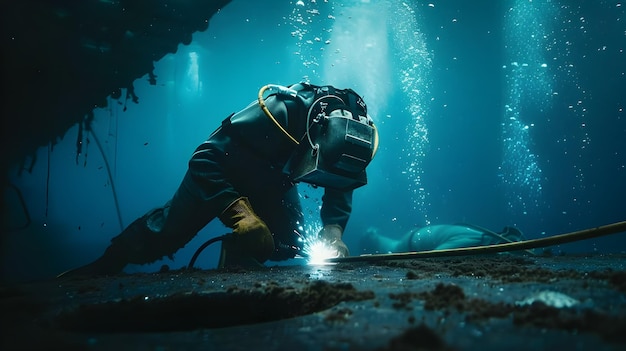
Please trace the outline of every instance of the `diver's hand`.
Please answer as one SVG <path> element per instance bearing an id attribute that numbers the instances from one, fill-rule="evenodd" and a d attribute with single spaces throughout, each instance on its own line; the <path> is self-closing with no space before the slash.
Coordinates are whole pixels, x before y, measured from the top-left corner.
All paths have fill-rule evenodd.
<path id="1" fill-rule="evenodd" d="M 241 197 L 232 203 L 218 218 L 227 226 L 233 229 L 233 235 L 229 240 L 229 246 L 231 251 L 238 256 L 248 256 L 256 259 L 259 263 L 263 263 L 271 256 L 274 250 L 274 241 L 269 229 L 265 223 L 254 213 L 247 198 Z"/>
<path id="2" fill-rule="evenodd" d="M 343 230 L 341 226 L 334 224 L 324 226 L 320 231 L 318 235 L 321 240 L 327 244 L 330 248 L 335 250 L 337 254 L 335 257 L 345 257 L 349 256 L 349 250 L 346 244 L 342 240 Z"/>

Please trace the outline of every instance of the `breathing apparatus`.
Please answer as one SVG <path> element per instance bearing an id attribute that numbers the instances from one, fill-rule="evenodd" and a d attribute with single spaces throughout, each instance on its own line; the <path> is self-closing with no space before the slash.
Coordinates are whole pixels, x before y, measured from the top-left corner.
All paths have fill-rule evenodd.
<path id="1" fill-rule="evenodd" d="M 261 108 L 265 114 L 291 141 L 297 145 L 300 143 L 286 131 L 283 127 L 275 118 L 269 110 L 266 105 L 264 101 L 263 95 L 266 90 L 276 90 L 277 94 L 283 96 L 288 96 L 294 98 L 297 96 L 297 91 L 280 85 L 269 84 L 264 86 L 259 90 L 258 95 L 258 103 Z"/>
<path id="2" fill-rule="evenodd" d="M 279 85 L 266 85 L 259 90 L 258 99 L 259 105 L 267 117 L 297 146 L 284 167 L 283 172 L 289 175 L 293 181 L 309 183 L 318 186 L 349 190 L 359 187 L 367 183 L 365 169 L 374 157 L 378 147 L 378 133 L 372 119 L 367 113 L 367 108 L 362 98 L 351 89 L 337 89 L 331 86 L 317 86 L 301 83 L 305 88 L 314 92 L 313 100 L 308 109 L 306 119 L 306 131 L 300 139 L 294 137 L 276 120 L 265 104 L 263 96 L 266 90 L 273 90 L 281 97 L 293 99 L 303 99 L 297 90 Z"/>

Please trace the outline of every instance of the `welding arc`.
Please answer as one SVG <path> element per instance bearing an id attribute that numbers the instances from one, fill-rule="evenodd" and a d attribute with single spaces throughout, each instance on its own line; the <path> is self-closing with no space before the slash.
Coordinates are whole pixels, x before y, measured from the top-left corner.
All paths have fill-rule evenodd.
<path id="1" fill-rule="evenodd" d="M 329 263 L 360 262 L 368 262 L 425 258 L 436 257 L 447 257 L 497 253 L 533 249 L 583 240 L 614 234 L 626 231 L 626 221 L 619 222 L 597 227 L 543 238 L 507 243 L 482 246 L 439 250 L 382 254 L 378 254 L 355 256 L 332 258 L 324 260 Z"/>

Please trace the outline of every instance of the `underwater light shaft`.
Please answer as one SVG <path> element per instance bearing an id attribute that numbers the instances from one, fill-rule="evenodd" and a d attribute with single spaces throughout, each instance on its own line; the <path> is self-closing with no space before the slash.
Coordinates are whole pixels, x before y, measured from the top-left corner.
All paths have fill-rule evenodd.
<path id="1" fill-rule="evenodd" d="M 551 3 L 536 3 L 520 0 L 510 7 L 506 15 L 505 33 L 506 37 L 506 48 L 509 64 L 503 66 L 508 89 L 502 123 L 502 135 L 503 157 L 500 178 L 506 186 L 510 209 L 526 215 L 528 211 L 538 207 L 542 193 L 542 173 L 537 152 L 533 146 L 532 131 L 534 127 L 533 118 L 538 119 L 537 114 L 542 112 L 550 106 L 554 89 L 554 77 L 548 67 L 549 58 L 555 41 L 554 23 L 559 10 Z M 538 108 L 539 112 L 532 108 Z"/>

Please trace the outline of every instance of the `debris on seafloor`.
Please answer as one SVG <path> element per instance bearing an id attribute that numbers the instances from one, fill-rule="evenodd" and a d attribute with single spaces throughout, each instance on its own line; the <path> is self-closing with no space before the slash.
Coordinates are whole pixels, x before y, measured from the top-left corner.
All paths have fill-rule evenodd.
<path id="1" fill-rule="evenodd" d="M 454 350 L 449 346 L 448 346 L 441 336 L 433 330 L 424 324 L 419 325 L 408 329 L 394 338 L 392 338 L 386 346 L 377 350 L 378 351 L 395 350 L 416 350 L 443 351 Z"/>
<path id="2" fill-rule="evenodd" d="M 547 291 L 541 291 L 529 297 L 515 303 L 518 306 L 530 305 L 536 302 L 540 302 L 552 307 L 557 308 L 567 308 L 572 307 L 580 303 L 579 301 L 569 296 L 559 292 L 551 291 L 545 290 Z"/>
<path id="3" fill-rule="evenodd" d="M 76 345 L 93 350 L 144 350 L 146 343 L 158 342 L 162 348 L 184 348 L 189 350 L 258 348 L 258 340 L 277 334 L 276 342 L 263 345 L 267 350 L 299 349 L 420 350 L 512 350 L 593 349 L 597 351 L 621 350 L 626 343 L 626 322 L 622 278 L 625 274 L 622 255 L 585 258 L 582 265 L 580 257 L 538 258 L 520 260 L 498 257 L 416 260 L 382 264 L 345 264 L 330 266 L 278 266 L 260 270 L 166 270 L 160 273 L 127 275 L 26 284 L 0 290 L 1 322 L 7 326 L 0 344 L 0 349 L 76 349 Z"/>

